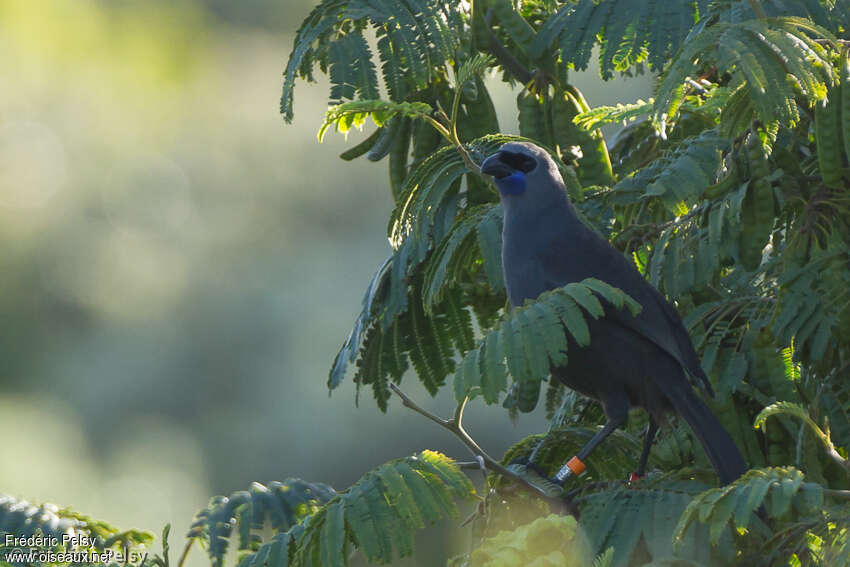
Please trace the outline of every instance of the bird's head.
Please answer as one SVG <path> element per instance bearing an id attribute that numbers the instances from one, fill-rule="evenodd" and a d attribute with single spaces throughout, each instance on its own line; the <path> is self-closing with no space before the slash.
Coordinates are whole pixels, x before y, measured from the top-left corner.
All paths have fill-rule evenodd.
<path id="1" fill-rule="evenodd" d="M 492 176 L 497 187 L 502 197 L 517 196 L 525 194 L 531 186 L 542 187 L 551 185 L 551 181 L 562 181 L 556 165 L 548 153 L 536 145 L 526 142 L 510 142 L 501 146 L 497 152 L 485 159 L 481 166 L 481 173 Z"/>

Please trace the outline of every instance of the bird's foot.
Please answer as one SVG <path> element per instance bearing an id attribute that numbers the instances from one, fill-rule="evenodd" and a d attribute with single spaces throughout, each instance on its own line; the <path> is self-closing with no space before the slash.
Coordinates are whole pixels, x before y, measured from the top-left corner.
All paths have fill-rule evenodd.
<path id="1" fill-rule="evenodd" d="M 510 471 L 520 477 L 544 497 L 551 498 L 558 498 L 562 492 L 561 485 L 556 483 L 548 477 L 545 471 L 532 461 L 524 457 L 512 460 L 506 467 Z"/>
<path id="2" fill-rule="evenodd" d="M 519 457 L 511 460 L 507 467 L 528 470 L 542 477 L 547 477 L 546 472 L 532 460 L 527 457 Z"/>

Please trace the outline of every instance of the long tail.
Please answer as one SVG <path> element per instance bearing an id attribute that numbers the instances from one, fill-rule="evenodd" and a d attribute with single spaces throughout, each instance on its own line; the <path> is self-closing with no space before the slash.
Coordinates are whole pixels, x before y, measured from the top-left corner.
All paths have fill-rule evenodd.
<path id="1" fill-rule="evenodd" d="M 723 484 L 728 484 L 735 480 L 745 473 L 748 468 L 744 459 L 731 437 L 704 402 L 700 399 L 689 385 L 686 389 L 682 389 L 681 395 L 668 396 L 675 409 L 688 423 L 699 440 Z"/>

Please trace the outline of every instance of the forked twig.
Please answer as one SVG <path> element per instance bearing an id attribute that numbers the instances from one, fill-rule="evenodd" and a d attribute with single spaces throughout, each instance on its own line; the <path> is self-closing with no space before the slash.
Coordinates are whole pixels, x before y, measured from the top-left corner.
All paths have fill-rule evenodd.
<path id="1" fill-rule="evenodd" d="M 417 404 L 399 388 L 394 384 L 390 383 L 389 387 L 401 400 L 403 405 L 448 430 L 467 446 L 474 456 L 482 460 L 486 468 L 502 476 L 508 477 L 548 500 L 553 500 L 552 496 L 540 487 L 536 486 L 525 478 L 513 472 L 491 457 L 474 441 L 464 429 L 462 423 L 463 414 L 468 398 L 467 396 L 459 403 L 452 418 L 448 419 L 441 418 L 426 410 Z"/>

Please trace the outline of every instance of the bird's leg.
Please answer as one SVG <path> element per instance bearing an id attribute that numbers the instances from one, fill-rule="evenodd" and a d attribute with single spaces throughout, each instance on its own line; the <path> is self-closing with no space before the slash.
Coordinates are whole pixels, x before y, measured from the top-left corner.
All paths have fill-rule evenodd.
<path id="1" fill-rule="evenodd" d="M 642 450 L 636 471 L 630 475 L 629 482 L 633 482 L 640 479 L 644 476 L 649 455 L 651 447 L 654 441 L 655 436 L 658 430 L 658 425 L 654 419 L 650 416 L 645 436 Z"/>
<path id="2" fill-rule="evenodd" d="M 627 407 L 626 411 L 613 416 L 608 416 L 608 420 L 601 430 L 595 434 L 587 444 L 583 447 L 579 453 L 568 461 L 558 472 L 552 480 L 553 482 L 562 486 L 572 476 L 577 476 L 583 472 L 585 468 L 584 462 L 593 450 L 612 433 L 619 427 L 625 423 L 627 416 Z"/>

